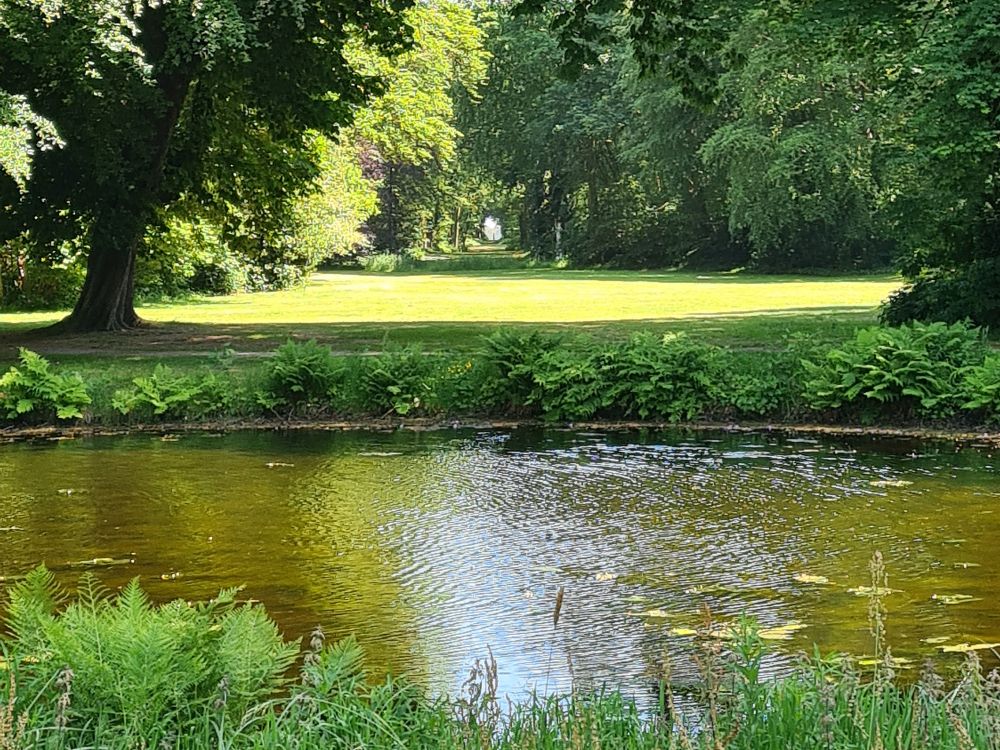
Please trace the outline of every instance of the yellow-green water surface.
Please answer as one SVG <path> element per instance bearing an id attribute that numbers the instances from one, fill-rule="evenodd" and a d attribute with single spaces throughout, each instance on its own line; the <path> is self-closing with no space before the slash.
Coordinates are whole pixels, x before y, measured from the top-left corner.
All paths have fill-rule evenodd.
<path id="1" fill-rule="evenodd" d="M 473 661 L 491 647 L 500 665 L 501 689 L 566 688 L 571 680 L 643 692 L 657 678 L 666 650 L 675 655 L 675 672 L 683 679 L 693 641 L 686 629 L 699 627 L 706 606 L 721 624 L 749 612 L 766 627 L 805 625 L 774 645 L 784 654 L 818 646 L 861 656 L 870 650 L 865 598 L 848 590 L 869 584 L 868 562 L 874 550 L 883 552 L 889 573 L 888 626 L 894 656 L 957 663 L 962 655 L 941 653 L 941 645 L 1000 643 L 1000 456 L 951 444 L 672 432 L 468 431 L 421 432 L 319 432 L 208 434 L 23 442 L 0 446 L 0 576 L 13 577 L 44 561 L 70 583 L 90 569 L 112 588 L 137 575 L 155 598 L 207 598 L 221 588 L 244 584 L 246 596 L 263 601 L 289 637 L 305 636 L 319 623 L 331 638 L 356 633 L 376 671 L 404 672 L 440 690 L 455 690 Z M 553 629 L 552 606 L 559 587 L 566 587 L 559 628 Z"/>

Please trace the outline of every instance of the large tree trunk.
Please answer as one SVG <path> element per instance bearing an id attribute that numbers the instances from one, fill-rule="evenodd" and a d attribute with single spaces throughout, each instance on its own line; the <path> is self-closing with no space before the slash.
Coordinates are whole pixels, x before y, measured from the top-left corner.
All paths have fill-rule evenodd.
<path id="1" fill-rule="evenodd" d="M 428 231 L 426 241 L 426 249 L 431 252 L 437 250 L 437 239 L 440 229 L 442 218 L 442 209 L 440 199 L 436 196 L 434 204 L 434 209 L 433 214 Z"/>
<path id="2" fill-rule="evenodd" d="M 193 71 L 164 73 L 156 79 L 163 106 L 150 121 L 149 148 L 143 160 L 137 162 L 135 155 L 124 156 L 125 161 L 132 160 L 134 179 L 128 192 L 107 191 L 104 208 L 93 219 L 89 233 L 89 251 L 85 282 L 74 310 L 68 317 L 51 327 L 54 332 L 122 331 L 140 327 L 143 322 L 134 310 L 135 263 L 139 245 L 146 230 L 163 198 L 160 193 L 171 139 L 179 119 L 193 79 Z M 142 15 L 142 36 L 150 61 L 160 60 L 166 48 L 165 8 L 157 6 Z"/>
<path id="3" fill-rule="evenodd" d="M 398 212 L 399 208 L 396 192 L 397 188 L 396 181 L 397 167 L 393 162 L 388 165 L 384 182 L 381 212 L 385 217 L 385 226 L 384 249 L 391 253 L 398 253 L 402 250 L 399 238 Z"/>
<path id="4" fill-rule="evenodd" d="M 84 286 L 73 312 L 50 329 L 54 332 L 122 331 L 139 327 L 142 323 L 134 308 L 134 277 L 136 254 L 141 237 L 145 229 L 145 223 L 137 215 L 119 223 L 113 219 L 97 220 L 91 232 L 91 243 Z"/>

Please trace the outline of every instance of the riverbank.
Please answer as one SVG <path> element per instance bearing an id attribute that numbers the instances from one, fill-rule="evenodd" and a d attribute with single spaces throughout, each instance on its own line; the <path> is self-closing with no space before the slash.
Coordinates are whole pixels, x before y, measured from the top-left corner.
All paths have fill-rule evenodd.
<path id="1" fill-rule="evenodd" d="M 537 419 L 449 419 L 427 418 L 404 419 L 398 418 L 364 419 L 301 419 L 278 418 L 247 420 L 207 420 L 196 422 L 158 422 L 111 426 L 81 424 L 29 426 L 8 426 L 0 428 L 0 442 L 36 439 L 54 440 L 143 434 L 167 436 L 189 433 L 208 433 L 312 431 L 433 432 L 448 430 L 483 430 L 498 431 L 531 428 L 576 431 L 644 431 L 673 430 L 703 432 L 894 439 L 945 442 L 972 448 L 1000 448 L 1000 429 L 985 426 L 981 429 L 937 427 L 877 426 L 873 427 L 815 423 L 731 422 L 693 421 L 676 423 L 659 421 L 585 421 L 559 424 Z"/>
<path id="2" fill-rule="evenodd" d="M 330 423 L 380 425 L 488 422 L 567 424 L 698 424 L 790 426 L 828 425 L 856 429 L 989 433 L 1000 421 L 1000 355 L 990 347 L 982 331 L 962 325 L 917 324 L 861 329 L 839 346 L 799 341 L 775 352 L 734 350 L 705 343 L 683 335 L 658 336 L 645 333 L 615 340 L 502 330 L 483 338 L 476 350 L 461 354 L 429 353 L 415 347 L 396 348 L 370 356 L 341 356 L 317 342 L 287 342 L 269 357 L 250 366 L 228 354 L 178 370 L 143 360 L 78 370 L 22 348 L 18 363 L 0 377 L 0 411 L 12 428 L 58 425 L 99 430 L 161 425 L 281 425 Z"/>
<path id="3" fill-rule="evenodd" d="M 231 591 L 209 602 L 153 605 L 135 582 L 111 598 L 92 589 L 73 600 L 40 568 L 12 588 L 6 621 L 15 636 L 5 642 L 0 685 L 0 740 L 5 748 L 52 747 L 317 748 L 409 748 L 413 750 L 599 749 L 758 750 L 765 747 L 843 749 L 865 747 L 988 748 L 1000 741 L 1000 681 L 982 675 L 975 649 L 969 649 L 959 676 L 949 685 L 928 666 L 918 680 L 898 680 L 899 664 L 883 646 L 885 609 L 879 591 L 885 574 L 879 555 L 873 560 L 870 608 L 875 655 L 863 666 L 846 657 L 805 657 L 789 676 L 773 679 L 763 677 L 769 635 L 745 618 L 723 633 L 709 621 L 693 632 L 702 677 L 682 687 L 673 684 L 668 656 L 641 707 L 636 697 L 611 690 L 553 695 L 539 694 L 513 701 L 498 692 L 498 664 L 490 654 L 475 664 L 459 696 L 438 697 L 405 680 L 368 681 L 362 652 L 351 638 L 329 646 L 321 629 L 314 630 L 306 645 L 284 641 L 260 605 L 240 604 Z M 553 627 L 559 632 L 562 593 L 553 605 Z"/>

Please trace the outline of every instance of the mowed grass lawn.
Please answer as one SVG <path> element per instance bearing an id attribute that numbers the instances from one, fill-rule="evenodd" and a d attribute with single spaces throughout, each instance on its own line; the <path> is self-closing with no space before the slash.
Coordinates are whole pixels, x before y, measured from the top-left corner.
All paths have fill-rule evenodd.
<path id="1" fill-rule="evenodd" d="M 833 277 L 795 277 L 718 274 L 545 270 L 504 270 L 472 272 L 379 274 L 354 272 L 317 273 L 306 286 L 281 292 L 248 294 L 142 306 L 139 314 L 158 325 L 137 332 L 54 337 L 37 335 L 31 330 L 58 320 L 64 312 L 0 314 L 0 337 L 8 360 L 22 344 L 50 354 L 85 356 L 131 355 L 185 358 L 230 348 L 238 352 L 268 352 L 290 337 L 319 339 L 339 351 L 377 351 L 389 344 L 417 343 L 429 350 L 475 347 L 481 335 L 504 325 L 618 336 L 638 330 L 685 331 L 707 341 L 744 348 L 766 348 L 780 345 L 784 336 L 798 332 L 821 341 L 846 337 L 855 327 L 875 323 L 878 304 L 902 282 L 893 276 Z"/>

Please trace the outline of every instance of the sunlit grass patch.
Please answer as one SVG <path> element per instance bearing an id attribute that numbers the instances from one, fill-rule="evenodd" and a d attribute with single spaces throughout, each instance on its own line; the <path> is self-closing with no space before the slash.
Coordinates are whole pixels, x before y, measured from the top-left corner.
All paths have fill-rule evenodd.
<path id="1" fill-rule="evenodd" d="M 94 336 L 52 341 L 41 340 L 32 347 L 40 351 L 120 353 L 135 352 L 179 353 L 214 350 L 227 345 L 239 350 L 272 350 L 289 336 L 317 339 L 341 351 L 380 350 L 386 341 L 401 344 L 418 343 L 429 349 L 464 349 L 474 346 L 480 336 L 502 326 L 590 333 L 599 336 L 621 336 L 640 330 L 659 332 L 685 330 L 708 342 L 740 347 L 774 347 L 782 338 L 797 333 L 816 339 L 835 341 L 850 335 L 854 328 L 875 323 L 877 305 L 902 282 L 891 276 L 833 277 L 796 277 L 665 272 L 589 271 L 502 269 L 487 271 L 457 271 L 446 273 L 390 273 L 333 272 L 316 274 L 306 286 L 278 292 L 247 294 L 141 306 L 141 316 L 164 327 L 128 336 Z M 15 336 L 59 319 L 63 312 L 9 313 L 0 315 L 0 332 Z"/>

